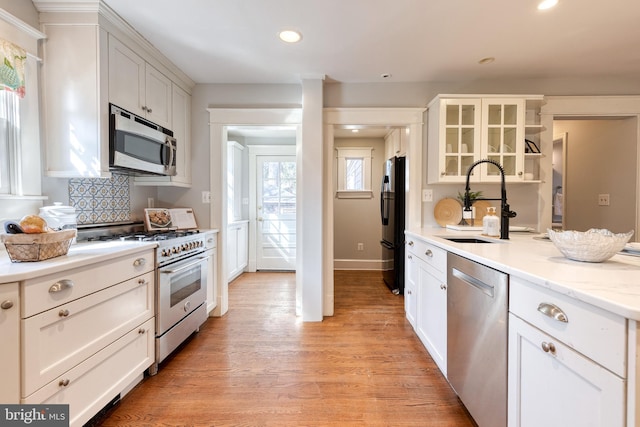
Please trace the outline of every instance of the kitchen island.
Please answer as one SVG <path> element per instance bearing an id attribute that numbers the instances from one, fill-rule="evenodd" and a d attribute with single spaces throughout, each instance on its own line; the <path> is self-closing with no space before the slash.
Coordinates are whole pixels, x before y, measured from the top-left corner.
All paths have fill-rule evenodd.
<path id="1" fill-rule="evenodd" d="M 440 228 L 425 228 L 406 232 L 407 248 L 407 290 L 405 294 L 407 317 L 445 376 L 452 375 L 447 370 L 447 349 L 449 337 L 447 329 L 447 316 L 468 316 L 464 306 L 454 312 L 447 312 L 447 270 L 447 253 L 455 254 L 509 275 L 508 344 L 504 351 L 508 353 L 508 426 L 558 425 L 638 426 L 639 343 L 637 322 L 640 318 L 640 257 L 618 254 L 604 263 L 587 263 L 569 260 L 563 256 L 550 240 L 541 239 L 539 234 L 512 232 L 509 240 L 492 239 L 495 243 L 458 243 L 446 239 L 454 237 L 480 236 L 478 232 L 456 231 Z M 483 361 L 486 372 L 491 361 Z"/>

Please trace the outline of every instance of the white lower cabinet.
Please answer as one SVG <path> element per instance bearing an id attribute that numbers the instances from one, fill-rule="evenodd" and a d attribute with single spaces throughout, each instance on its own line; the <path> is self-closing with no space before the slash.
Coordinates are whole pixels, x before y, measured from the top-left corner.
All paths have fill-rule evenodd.
<path id="1" fill-rule="evenodd" d="M 426 268 L 419 266 L 419 273 L 416 330 L 419 337 L 442 372 L 446 377 L 447 371 L 447 301 L 446 278 L 437 277 Z"/>
<path id="2" fill-rule="evenodd" d="M 415 330 L 416 328 L 417 294 L 417 282 L 419 273 L 418 266 L 418 260 L 411 252 L 406 252 L 405 271 L 404 302 L 406 318 Z"/>
<path id="3" fill-rule="evenodd" d="M 229 281 L 231 281 L 242 273 L 248 264 L 248 221 L 240 221 L 229 224 L 227 231 L 227 276 Z"/>
<path id="4" fill-rule="evenodd" d="M 405 305 L 406 315 L 409 321 L 413 326 L 418 336 L 443 374 L 446 376 L 447 368 L 447 298 L 446 275 L 446 251 L 411 236 L 407 237 L 406 264 Z"/>
<path id="5" fill-rule="evenodd" d="M 0 334 L 2 345 L 2 349 L 0 352 L 0 378 L 2 378 L 2 387 L 0 387 L 0 402 L 4 404 L 17 404 L 20 400 L 20 355 L 19 351 L 20 343 L 20 314 L 19 283 L 10 283 L 0 284 Z"/>
<path id="6" fill-rule="evenodd" d="M 23 281 L 19 285 L 22 297 L 20 307 L 20 368 L 16 385 L 20 395 L 20 402 L 34 404 L 44 403 L 69 404 L 71 427 L 83 425 L 119 394 L 128 389 L 143 377 L 144 372 L 155 360 L 154 294 L 155 286 L 153 249 L 144 249 L 136 253 Z"/>
<path id="7" fill-rule="evenodd" d="M 128 386 L 147 368 L 155 361 L 154 352 L 154 319 L 149 319 L 88 359 L 53 380 L 31 395 L 23 399 L 22 403 L 63 404 L 70 404 L 70 426 L 82 425 L 97 413 L 119 393 Z"/>
<path id="8" fill-rule="evenodd" d="M 508 387 L 509 391 L 508 416 L 508 427 L 530 427 L 603 426 L 612 427 L 625 425 L 625 380 L 621 378 L 554 338 L 546 334 L 510 313 L 509 320 L 509 360 Z"/>
<path id="9" fill-rule="evenodd" d="M 627 321 L 622 317 L 553 291 L 539 287 L 512 275 L 510 283 L 508 366 L 508 427 L 601 426 L 614 427 L 626 426 L 627 376 Z"/>

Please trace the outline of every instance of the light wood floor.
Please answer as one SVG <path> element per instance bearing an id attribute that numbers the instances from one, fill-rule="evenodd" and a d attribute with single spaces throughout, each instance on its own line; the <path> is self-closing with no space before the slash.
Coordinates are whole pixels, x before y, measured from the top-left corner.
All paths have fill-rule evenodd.
<path id="1" fill-rule="evenodd" d="M 231 284 L 229 292 L 230 311 L 222 318 L 210 318 L 183 348 L 162 364 L 158 375 L 147 378 L 122 399 L 102 422 L 103 426 L 419 426 L 470 426 L 474 424 L 405 319 L 402 298 L 392 294 L 385 286 L 378 272 L 335 272 L 335 315 L 317 323 L 301 322 L 295 315 L 295 278 L 293 273 L 246 273 Z"/>

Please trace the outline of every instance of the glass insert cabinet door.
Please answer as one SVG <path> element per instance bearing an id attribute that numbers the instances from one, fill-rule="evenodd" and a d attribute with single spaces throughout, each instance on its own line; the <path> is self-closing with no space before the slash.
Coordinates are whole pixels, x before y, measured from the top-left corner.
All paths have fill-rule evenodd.
<path id="1" fill-rule="evenodd" d="M 524 109 L 524 99 L 483 99 L 482 109 L 483 127 L 482 125 L 483 148 L 482 157 L 498 162 L 504 169 L 506 179 L 520 177 L 523 173 L 524 135 L 523 131 Z M 500 173 L 497 167 L 485 163 L 481 168 L 481 180 L 486 181 L 500 181 Z"/>
<path id="2" fill-rule="evenodd" d="M 481 117 L 481 99 L 445 99 L 441 111 L 444 116 L 444 126 L 441 127 L 440 145 L 440 152 L 445 154 L 440 157 L 440 180 L 445 182 L 449 180 L 453 182 L 459 182 L 461 177 L 466 177 L 467 169 L 480 157 L 481 147 L 480 139 Z"/>

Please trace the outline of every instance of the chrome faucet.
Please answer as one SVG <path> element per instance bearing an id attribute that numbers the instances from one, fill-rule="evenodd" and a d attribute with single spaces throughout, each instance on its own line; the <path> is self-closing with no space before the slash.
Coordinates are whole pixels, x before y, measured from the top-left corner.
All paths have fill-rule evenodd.
<path id="1" fill-rule="evenodd" d="M 516 212 L 510 210 L 510 208 L 507 202 L 506 192 L 505 175 L 503 167 L 496 161 L 488 159 L 481 159 L 472 164 L 469 168 L 467 172 L 464 199 L 464 212 L 471 212 L 470 185 L 469 187 L 470 176 L 473 169 L 478 165 L 482 163 L 489 163 L 496 166 L 499 170 L 501 174 L 501 198 L 476 198 L 475 200 L 501 200 L 501 211 L 500 216 L 501 224 L 500 239 L 509 239 L 509 218 L 513 218 L 517 215 Z"/>

